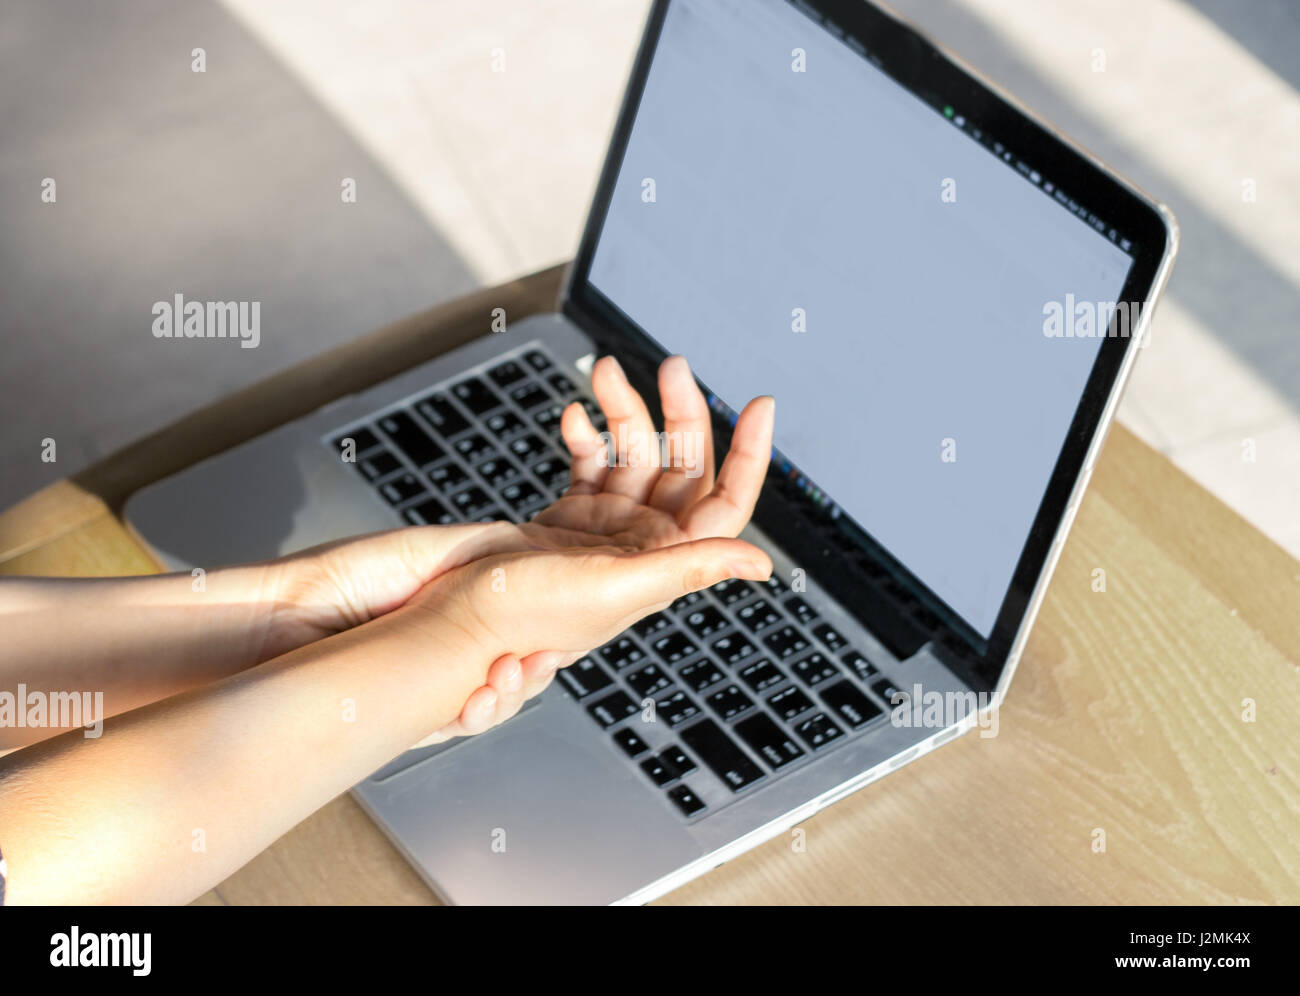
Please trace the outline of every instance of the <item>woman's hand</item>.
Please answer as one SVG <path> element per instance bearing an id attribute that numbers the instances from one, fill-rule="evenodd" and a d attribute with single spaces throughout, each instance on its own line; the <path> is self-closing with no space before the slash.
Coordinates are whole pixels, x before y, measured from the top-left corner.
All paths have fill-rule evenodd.
<path id="1" fill-rule="evenodd" d="M 715 480 L 712 432 L 708 408 L 683 357 L 670 357 L 660 367 L 658 380 L 665 419 L 663 456 L 658 435 L 644 403 L 612 357 L 604 357 L 593 367 L 593 389 L 607 420 L 610 445 L 595 430 L 581 404 L 575 402 L 563 412 L 562 432 L 573 459 L 569 493 L 528 523 L 406 528 L 332 544 L 272 563 L 279 607 L 262 656 L 264 660 L 391 612 L 441 576 L 495 555 L 544 550 L 580 553 L 631 554 L 709 538 L 737 536 L 751 516 L 770 460 L 774 402 L 770 397 L 752 400 L 737 420 L 731 449 Z M 419 746 L 483 731 L 514 715 L 526 700 L 544 689 L 558 670 L 604 640 L 577 647 L 515 648 L 492 662 L 486 681 L 467 701 L 457 721 L 427 737 Z M 741 556 L 749 566 L 771 564 L 761 552 L 747 545 Z M 525 603 L 511 604 L 511 611 L 533 611 Z M 531 586 L 541 574 L 530 570 L 525 578 Z"/>
<path id="2" fill-rule="evenodd" d="M 535 544 L 552 549 L 612 545 L 631 550 L 647 550 L 702 538 L 739 535 L 751 516 L 771 459 L 774 406 L 772 397 L 755 398 L 742 410 L 735 427 L 731 448 L 715 480 L 710 412 L 684 357 L 668 357 L 659 368 L 658 381 L 665 422 L 662 460 L 659 436 L 643 401 L 612 356 L 606 356 L 596 363 L 591 377 L 596 397 L 608 421 L 607 438 L 597 432 L 580 403 L 572 403 L 562 415 L 563 437 L 572 457 L 569 493 L 520 528 Z"/>

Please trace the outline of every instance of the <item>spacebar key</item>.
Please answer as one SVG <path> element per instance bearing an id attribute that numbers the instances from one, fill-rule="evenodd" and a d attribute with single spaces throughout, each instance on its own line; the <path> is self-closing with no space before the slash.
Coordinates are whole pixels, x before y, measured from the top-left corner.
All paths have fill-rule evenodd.
<path id="1" fill-rule="evenodd" d="M 682 739 L 708 767 L 734 791 L 739 791 L 764 776 L 762 772 L 713 720 L 704 720 L 683 730 L 680 735 Z"/>

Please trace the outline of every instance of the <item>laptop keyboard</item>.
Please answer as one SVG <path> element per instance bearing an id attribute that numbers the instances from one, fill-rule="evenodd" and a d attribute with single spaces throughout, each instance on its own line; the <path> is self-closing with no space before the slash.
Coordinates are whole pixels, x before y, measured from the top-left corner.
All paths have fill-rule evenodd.
<path id="1" fill-rule="evenodd" d="M 330 445 L 342 455 L 346 440 L 352 440 L 355 470 L 372 486 L 378 496 L 410 524 L 441 524 L 498 520 L 523 521 L 555 500 L 568 487 L 568 457 L 560 439 L 560 412 L 578 396 L 577 388 L 540 349 L 531 349 L 494 364 L 479 375 L 465 377 L 332 435 Z M 599 430 L 605 426 L 594 403 L 587 403 Z"/>
<path id="2" fill-rule="evenodd" d="M 686 819 L 702 818 L 740 795 L 838 746 L 886 717 L 896 690 L 863 653 L 853 647 L 806 599 L 774 577 L 764 584 L 733 579 L 684 597 L 559 673 L 556 678 L 654 790 L 663 791 Z M 568 486 L 568 456 L 560 437 L 560 413 L 572 400 L 582 401 L 599 431 L 606 425 L 598 408 L 542 349 L 533 346 L 493 361 L 486 367 L 332 434 L 327 442 L 338 454 L 352 440 L 355 470 L 380 499 L 411 525 L 499 520 L 524 521 L 556 500 Z M 709 770 L 726 788 L 700 786 L 701 771 Z M 670 737 L 649 733 L 652 724 Z"/>

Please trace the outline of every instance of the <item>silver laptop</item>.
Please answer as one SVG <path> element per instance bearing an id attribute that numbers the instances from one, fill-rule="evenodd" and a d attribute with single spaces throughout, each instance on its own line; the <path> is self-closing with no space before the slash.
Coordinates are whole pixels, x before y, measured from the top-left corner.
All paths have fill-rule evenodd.
<path id="1" fill-rule="evenodd" d="M 737 407 L 762 392 L 778 398 L 774 458 L 748 538 L 770 550 L 777 570 L 769 584 L 732 581 L 682 600 L 586 656 L 508 723 L 484 735 L 405 753 L 356 787 L 356 798 L 435 891 L 452 903 L 599 903 L 648 901 L 715 867 L 967 730 L 988 736 L 1177 248 L 1173 216 L 1036 119 L 890 13 L 858 0 L 661 0 L 654 3 L 581 245 L 556 313 L 529 318 L 143 490 L 126 505 L 129 522 L 175 568 L 268 558 L 339 537 L 407 524 L 527 518 L 564 491 L 568 466 L 557 423 L 563 405 L 587 395 L 593 358 L 612 351 L 651 400 L 655 364 L 670 352 L 686 354 L 705 389 L 723 453 Z M 356 441 L 356 461 L 341 459 L 342 439 Z"/>

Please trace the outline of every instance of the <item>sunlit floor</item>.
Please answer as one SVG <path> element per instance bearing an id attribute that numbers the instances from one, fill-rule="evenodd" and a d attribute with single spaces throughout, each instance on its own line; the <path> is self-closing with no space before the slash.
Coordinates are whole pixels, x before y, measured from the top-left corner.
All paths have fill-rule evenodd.
<path id="1" fill-rule="evenodd" d="M 17 0 L 0 17 L 0 98 L 10 139 L 0 144 L 0 189 L 8 232 L 0 235 L 0 292 L 11 310 L 0 318 L 7 357 L 0 379 L 11 421 L 2 437 L 0 505 L 239 385 L 449 295 L 566 259 L 574 249 L 646 8 L 646 0 L 227 0 L 215 4 L 120 3 L 112 24 L 89 24 L 72 4 Z M 1299 9 L 1289 0 L 1093 0 L 1069 4 L 1019 0 L 895 0 L 902 13 L 1174 209 L 1183 228 L 1183 251 L 1121 411 L 1121 420 L 1294 554 L 1300 556 L 1300 203 Z M 186 364 L 138 340 L 149 302 L 180 289 L 198 297 L 221 279 L 224 297 L 260 298 L 278 325 L 257 356 L 219 356 L 199 384 Z M 70 442 L 58 468 L 31 462 L 32 439 L 57 432 Z M 32 190 L 47 175 L 62 175 L 55 233 Z M 133 86 L 112 85 L 111 112 L 76 91 L 134 70 Z M 336 190 L 342 176 L 358 178 L 358 213 L 340 212 Z M 194 46 L 207 53 L 207 74 L 188 72 Z M 50 69 L 47 48 L 51 29 L 65 51 Z M 136 68 L 157 62 L 169 50 L 177 72 Z M 142 390 L 138 370 L 157 373 Z"/>

